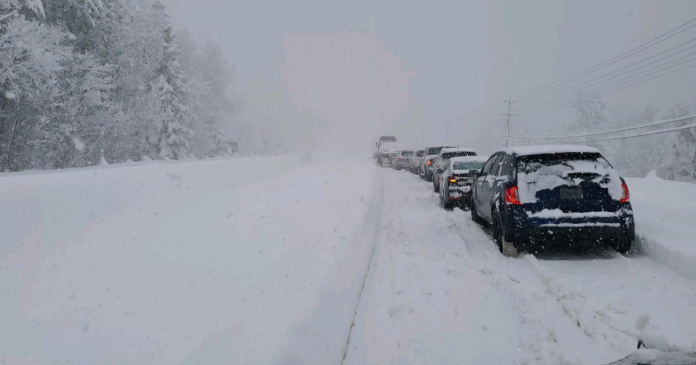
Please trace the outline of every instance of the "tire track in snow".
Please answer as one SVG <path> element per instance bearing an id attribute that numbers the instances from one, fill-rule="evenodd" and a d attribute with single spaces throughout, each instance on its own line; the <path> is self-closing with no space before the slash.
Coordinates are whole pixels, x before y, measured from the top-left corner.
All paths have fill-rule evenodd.
<path id="1" fill-rule="evenodd" d="M 585 363 L 588 354 L 577 349 L 596 347 L 594 341 L 588 341 L 582 328 L 572 321 L 556 322 L 557 317 L 570 317 L 557 296 L 550 293 L 548 288 L 535 279 L 540 279 L 532 264 L 525 260 L 503 257 L 485 228 L 470 220 L 466 213 L 455 212 L 449 216 L 460 236 L 471 252 L 473 264 L 479 267 L 480 272 L 490 277 L 490 283 L 500 291 L 508 296 L 520 321 L 520 325 L 530 336 L 521 336 L 519 344 L 521 355 L 521 363 L 545 363 L 566 364 Z M 595 348 L 595 363 L 603 363 L 613 359 L 609 353 L 600 354 Z M 459 216 L 460 221 L 455 220 L 454 216 Z"/>
<path id="2" fill-rule="evenodd" d="M 372 237 L 372 249 L 368 261 L 358 297 L 353 313 L 347 336 L 343 348 L 343 352 L 341 360 L 342 365 L 345 361 L 347 356 L 358 311 L 363 301 L 363 293 L 371 273 L 373 265 L 373 259 L 377 250 L 378 237 L 380 229 L 382 225 L 383 208 L 384 204 L 385 189 L 384 178 L 382 174 L 378 171 L 379 187 L 377 193 L 377 199 L 379 199 L 377 216 L 375 224 L 376 229 Z"/>
<path id="3" fill-rule="evenodd" d="M 517 275 L 524 275 L 528 268 L 539 278 L 546 296 L 556 301 L 563 313 L 585 337 L 612 356 L 611 361 L 634 351 L 641 330 L 636 328 L 636 322 L 641 316 L 650 315 L 653 325 L 651 330 L 663 331 L 672 336 L 665 335 L 670 344 L 686 348 L 693 347 L 688 338 L 694 338 L 695 330 L 688 330 L 696 324 L 696 319 L 682 321 L 687 318 L 696 318 L 692 304 L 696 299 L 694 282 L 675 271 L 646 256 L 640 255 L 623 256 L 611 250 L 596 254 L 574 255 L 555 257 L 542 255 L 540 259 L 532 255 L 527 255 L 520 259 L 508 259 L 498 255 L 497 248 L 484 228 L 475 223 L 463 212 L 450 215 L 464 241 L 471 240 L 478 243 L 467 242 L 467 246 L 472 254 L 481 258 L 480 262 L 484 263 L 494 257 L 500 258 L 488 263 L 493 270 L 507 269 L 511 281 Z M 509 287 L 510 283 L 498 278 L 492 283 Z M 659 305 L 649 305 L 650 302 L 660 303 L 662 298 L 676 298 Z M 455 220 L 456 215 L 464 219 Z M 661 308 L 666 304 L 669 308 Z"/>

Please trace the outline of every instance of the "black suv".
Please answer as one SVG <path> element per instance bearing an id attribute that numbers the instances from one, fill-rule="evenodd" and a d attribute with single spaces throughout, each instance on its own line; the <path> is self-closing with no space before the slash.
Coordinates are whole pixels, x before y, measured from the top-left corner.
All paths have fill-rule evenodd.
<path id="1" fill-rule="evenodd" d="M 516 255 L 517 251 L 537 252 L 543 248 L 561 245 L 608 246 L 621 253 L 629 252 L 635 235 L 635 228 L 628 187 L 625 182 L 595 148 L 571 145 L 518 147 L 501 150 L 490 157 L 480 172 L 473 186 L 471 214 L 474 222 L 491 224 L 496 242 L 503 253 L 510 256 Z"/>

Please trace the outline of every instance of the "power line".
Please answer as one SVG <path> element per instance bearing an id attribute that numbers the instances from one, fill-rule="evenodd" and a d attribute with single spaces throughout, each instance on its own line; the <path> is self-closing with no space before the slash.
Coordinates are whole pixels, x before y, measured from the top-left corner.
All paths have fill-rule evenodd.
<path id="1" fill-rule="evenodd" d="M 600 135 L 604 134 L 615 133 L 650 127 L 657 126 L 679 122 L 694 118 L 696 118 L 696 114 L 686 116 L 663 120 L 635 126 L 612 130 L 576 135 L 552 136 L 543 137 L 525 136 L 520 136 L 516 138 L 523 138 L 535 140 L 536 139 L 562 139 L 584 137 Z"/>
<path id="2" fill-rule="evenodd" d="M 691 124 L 685 125 L 683 126 L 646 132 L 638 134 L 625 136 L 612 137 L 608 137 L 599 139 L 582 141 L 582 142 L 587 143 L 614 140 L 618 139 L 631 138 L 651 135 L 667 133 L 682 130 L 693 128 L 696 128 L 696 122 Z"/>
<path id="3" fill-rule="evenodd" d="M 660 72 L 654 72 L 647 75 L 643 75 L 631 80 L 611 86 L 605 85 L 598 88 L 589 90 L 589 92 L 597 93 L 599 95 L 604 95 L 608 94 L 644 83 L 676 73 L 678 73 L 692 67 L 696 66 L 696 64 L 688 66 L 681 69 L 651 77 L 647 79 L 635 81 Z M 564 100 L 553 102 L 548 105 L 541 106 L 536 108 L 532 108 L 532 110 L 526 110 L 527 113 L 536 113 L 544 111 L 556 109 L 565 106 L 571 105 L 573 101 L 573 97 L 567 98 Z M 614 84 L 617 82 L 613 82 L 610 84 Z"/>
<path id="4" fill-rule="evenodd" d="M 669 51 L 679 47 L 685 44 L 696 41 L 696 37 L 675 47 L 639 61 L 632 64 L 607 73 L 602 75 L 578 84 L 562 89 L 553 91 L 552 93 L 560 92 L 566 90 L 568 90 L 587 83 L 604 77 L 626 69 L 641 63 L 665 53 Z M 696 48 L 696 45 L 694 45 L 659 59 L 652 62 L 636 68 L 628 72 L 631 72 L 639 69 L 656 63 L 686 51 L 690 49 Z M 519 99 L 520 101 L 536 99 L 544 96 L 548 92 L 544 92 L 536 96 L 532 96 Z"/>
<path id="5" fill-rule="evenodd" d="M 579 91 L 583 91 L 593 86 L 599 85 L 607 81 L 626 74 L 626 73 L 618 75 L 614 76 L 607 79 L 570 92 L 555 96 L 546 100 L 526 105 L 519 108 L 518 110 L 523 110 L 530 107 L 540 105 L 546 104 L 554 100 L 572 95 Z M 640 75 L 641 73 L 655 70 L 674 62 L 678 61 L 687 57 L 696 55 L 696 53 L 692 53 L 658 66 L 640 72 L 636 74 L 630 76 L 623 79 L 617 80 L 617 82 L 624 81 L 633 77 Z M 692 61 L 696 60 L 696 56 L 687 60 L 671 66 L 667 67 L 661 69 L 643 76 L 652 75 L 675 67 Z M 634 70 L 627 72 L 628 73 L 635 71 L 636 70 Z"/>
<path id="6" fill-rule="evenodd" d="M 518 94 L 522 94 L 534 90 L 549 89 L 576 79 L 580 77 L 610 65 L 662 42 L 683 32 L 695 26 L 696 24 L 693 24 L 673 34 L 669 35 L 671 33 L 692 23 L 696 22 L 696 18 L 695 18 L 657 37 L 615 57 L 582 71 L 557 81 L 520 91 Z M 665 39 L 660 39 L 668 35 Z"/>
<path id="7" fill-rule="evenodd" d="M 635 82 L 640 79 L 653 74 L 639 76 L 638 78 L 614 85 L 605 85 L 598 88 L 589 90 L 589 92 L 597 93 L 599 95 L 605 95 L 650 81 L 675 73 L 682 71 L 688 68 L 696 66 L 696 65 L 688 66 L 682 69 L 652 77 Z M 557 109 L 561 107 L 572 105 L 573 101 L 573 97 L 565 97 L 566 100 L 562 100 L 554 102 L 550 102 L 548 105 L 544 105 L 530 109 L 525 109 L 525 113 L 537 113 L 550 110 Z"/>

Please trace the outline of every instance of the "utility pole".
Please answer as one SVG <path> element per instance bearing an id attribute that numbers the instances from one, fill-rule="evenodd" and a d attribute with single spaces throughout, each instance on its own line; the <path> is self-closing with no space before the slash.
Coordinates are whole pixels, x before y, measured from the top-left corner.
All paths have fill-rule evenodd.
<path id="1" fill-rule="evenodd" d="M 512 115 L 516 115 L 515 113 L 511 113 L 511 109 L 512 103 L 517 102 L 512 100 L 512 96 L 511 93 L 508 99 L 509 100 L 503 100 L 508 104 L 507 113 L 500 113 L 507 116 L 506 129 L 505 147 L 508 147 L 510 132 L 510 120 Z"/>
<path id="2" fill-rule="evenodd" d="M 448 144 L 449 132 L 450 127 L 450 123 L 451 119 L 449 117 L 447 123 L 446 139 L 445 144 Z"/>

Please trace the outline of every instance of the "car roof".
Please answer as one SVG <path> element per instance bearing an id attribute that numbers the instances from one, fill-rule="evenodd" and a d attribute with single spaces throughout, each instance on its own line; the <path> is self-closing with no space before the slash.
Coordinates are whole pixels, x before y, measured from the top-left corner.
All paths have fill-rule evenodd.
<path id="1" fill-rule="evenodd" d="M 485 162 L 491 157 L 489 156 L 462 156 L 458 157 L 454 157 L 449 160 L 451 163 L 456 162 Z"/>
<path id="2" fill-rule="evenodd" d="M 503 152 L 509 154 L 515 153 L 519 156 L 523 156 L 547 154 L 564 153 L 601 153 L 598 149 L 582 145 L 538 145 L 534 146 L 525 146 L 504 148 L 497 152 Z"/>
<path id="3" fill-rule="evenodd" d="M 389 142 L 382 144 L 379 148 L 379 152 L 396 152 L 405 149 L 406 147 L 402 144 L 398 142 Z"/>
<path id="4" fill-rule="evenodd" d="M 454 147 L 444 147 L 440 152 L 440 154 L 442 154 L 450 152 L 475 152 L 474 150 L 470 148 Z"/>

